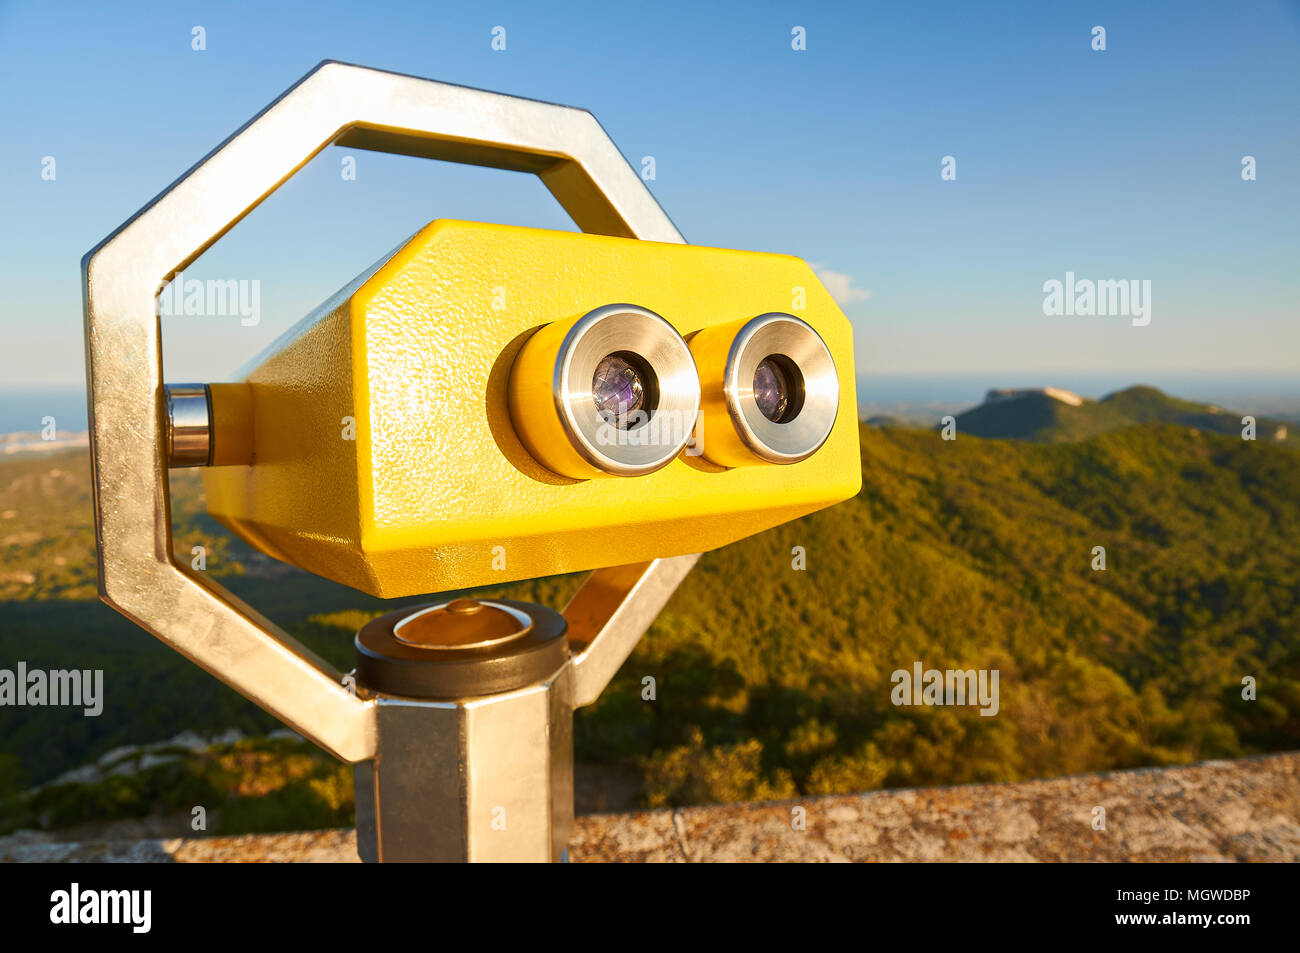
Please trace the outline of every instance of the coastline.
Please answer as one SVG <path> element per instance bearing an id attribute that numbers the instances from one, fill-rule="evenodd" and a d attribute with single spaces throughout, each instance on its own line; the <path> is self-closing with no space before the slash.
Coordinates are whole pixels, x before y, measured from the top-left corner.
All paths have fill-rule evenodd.
<path id="1" fill-rule="evenodd" d="M 0 434 L 0 455 L 6 456 L 27 453 L 49 453 L 72 449 L 88 449 L 89 441 L 88 431 L 83 431 L 68 433 L 58 433 L 51 439 L 45 439 L 40 431 L 26 431 Z"/>

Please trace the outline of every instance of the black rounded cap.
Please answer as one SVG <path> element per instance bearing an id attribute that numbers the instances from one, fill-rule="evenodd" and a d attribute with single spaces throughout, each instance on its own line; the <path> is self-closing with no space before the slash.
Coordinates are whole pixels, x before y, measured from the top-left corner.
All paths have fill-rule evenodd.
<path id="1" fill-rule="evenodd" d="M 357 686 L 382 694 L 425 699 L 454 699 L 505 692 L 537 682 L 554 673 L 568 659 L 567 622 L 558 612 L 539 605 L 508 599 L 460 600 L 400 610 L 372 620 L 355 635 Z M 493 628 L 484 637 L 482 628 L 489 617 Z"/>

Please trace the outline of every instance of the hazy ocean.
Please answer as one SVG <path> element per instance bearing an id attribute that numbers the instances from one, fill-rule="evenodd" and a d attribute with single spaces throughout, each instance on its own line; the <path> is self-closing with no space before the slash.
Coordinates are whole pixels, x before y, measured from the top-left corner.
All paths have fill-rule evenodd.
<path id="1" fill-rule="evenodd" d="M 6 388 L 0 388 L 0 433 L 27 432 L 41 431 L 43 417 L 54 416 L 56 429 L 60 432 L 79 432 L 87 429 L 87 410 L 84 392 L 82 387 L 68 388 Z"/>

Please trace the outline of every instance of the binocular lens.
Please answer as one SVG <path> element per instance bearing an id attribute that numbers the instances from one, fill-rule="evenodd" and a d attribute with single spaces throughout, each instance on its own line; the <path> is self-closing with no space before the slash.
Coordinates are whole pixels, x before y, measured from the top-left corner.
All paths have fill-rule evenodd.
<path id="1" fill-rule="evenodd" d="M 755 370 L 753 385 L 754 398 L 759 411 L 769 420 L 775 423 L 785 423 L 797 416 L 802 400 L 802 381 L 797 368 L 787 360 L 775 355 L 770 355 L 758 364 Z"/>
<path id="2" fill-rule="evenodd" d="M 792 315 L 776 312 L 707 327 L 694 334 L 689 345 L 669 322 L 648 309 L 630 304 L 605 305 L 581 316 L 544 326 L 524 343 L 510 371 L 509 406 L 516 433 L 533 457 L 555 473 L 579 479 L 602 475 L 641 476 L 670 463 L 695 435 L 695 452 L 723 467 L 797 463 L 818 450 L 829 436 L 837 415 L 840 386 L 835 365 L 823 340 L 809 324 Z"/>
<path id="3" fill-rule="evenodd" d="M 695 426 L 700 406 L 700 383 L 690 349 L 674 326 L 653 311 L 631 304 L 613 304 L 543 327 L 524 343 L 511 369 L 508 394 L 511 418 L 519 438 L 535 459 L 554 472 L 577 479 L 603 475 L 642 476 L 664 467 L 682 451 Z"/>
<path id="4" fill-rule="evenodd" d="M 835 365 L 823 340 L 811 326 L 791 314 L 772 312 L 745 320 L 710 327 L 697 332 L 690 344 L 699 372 L 704 397 L 695 442 L 704 458 L 723 467 L 735 467 L 763 463 L 790 464 L 802 461 L 818 450 L 829 437 L 837 415 L 840 385 Z"/>
<path id="5" fill-rule="evenodd" d="M 648 421 L 648 414 L 655 409 L 657 388 L 653 372 L 642 358 L 630 352 L 618 352 L 607 355 L 600 360 L 593 375 L 592 392 L 597 412 L 604 421 L 625 430 L 634 429 Z"/>

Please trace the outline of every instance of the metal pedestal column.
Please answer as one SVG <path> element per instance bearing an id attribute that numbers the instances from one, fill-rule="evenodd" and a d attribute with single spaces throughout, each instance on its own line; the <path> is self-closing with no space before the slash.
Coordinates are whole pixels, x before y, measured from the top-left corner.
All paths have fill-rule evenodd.
<path id="1" fill-rule="evenodd" d="M 463 599 L 388 615 L 369 624 L 356 637 L 358 691 L 372 696 L 377 706 L 378 751 L 374 759 L 358 763 L 355 768 L 358 851 L 363 861 L 559 861 L 563 856 L 573 825 L 572 679 L 564 618 L 548 608 L 510 600 L 482 601 Z"/>

